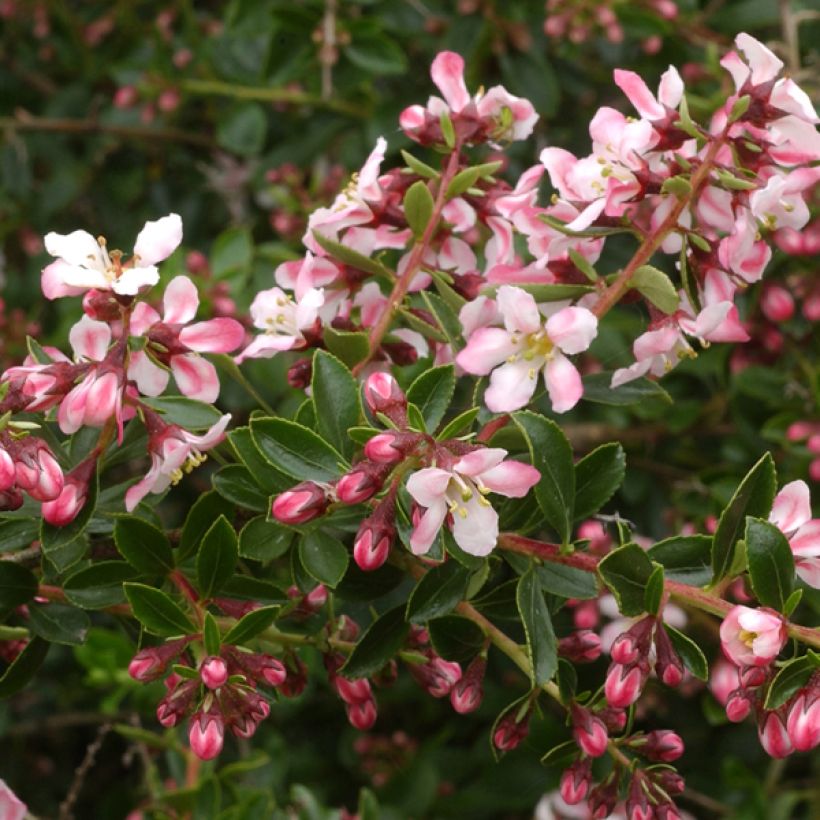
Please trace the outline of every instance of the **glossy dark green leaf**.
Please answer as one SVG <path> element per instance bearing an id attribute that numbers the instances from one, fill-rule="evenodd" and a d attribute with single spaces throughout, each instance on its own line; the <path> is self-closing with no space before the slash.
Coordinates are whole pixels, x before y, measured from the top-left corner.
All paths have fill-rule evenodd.
<path id="1" fill-rule="evenodd" d="M 313 358 L 312 377 L 312 399 L 315 409 L 319 433 L 341 453 L 349 458 L 353 451 L 353 444 L 346 431 L 360 422 L 362 411 L 358 384 L 347 367 L 337 358 L 324 350 L 317 350 Z"/>
<path id="2" fill-rule="evenodd" d="M 591 402 L 615 406 L 626 406 L 643 403 L 652 400 L 661 400 L 671 405 L 672 400 L 668 393 L 656 382 L 643 377 L 633 380 L 616 388 L 611 387 L 612 372 L 601 372 L 585 375 L 582 379 L 584 390 L 582 399 Z"/>
<path id="3" fill-rule="evenodd" d="M 86 502 L 79 514 L 69 523 L 61 527 L 54 526 L 43 520 L 41 525 L 40 536 L 42 552 L 61 570 L 65 569 L 81 557 L 82 553 L 79 549 L 64 549 L 71 545 L 76 547 L 77 541 L 82 535 L 95 510 L 99 488 L 98 478 L 96 474 L 90 483 Z"/>
<path id="4" fill-rule="evenodd" d="M 264 494 L 268 495 L 279 492 L 292 486 L 293 482 L 290 476 L 277 469 L 265 458 L 256 445 L 251 434 L 250 427 L 245 426 L 231 430 L 228 434 L 228 441 L 241 462 L 247 469 L 253 479 Z"/>
<path id="5" fill-rule="evenodd" d="M 788 541 L 782 532 L 774 524 L 759 518 L 747 517 L 745 533 L 746 555 L 750 580 L 753 592 L 761 604 L 782 612 L 793 588 L 795 571 L 793 555 Z"/>
<path id="6" fill-rule="evenodd" d="M 10 553 L 27 547 L 39 538 L 39 522 L 32 518 L 10 518 L 4 519 L 0 518 L 0 553 Z"/>
<path id="7" fill-rule="evenodd" d="M 743 535 L 747 516 L 765 518 L 769 515 L 776 490 L 777 477 L 774 462 L 770 453 L 766 453 L 750 470 L 739 485 L 734 495 L 720 517 L 713 541 L 712 558 L 713 581 L 717 582 L 725 576 L 732 564 L 737 542 Z"/>
<path id="8" fill-rule="evenodd" d="M 421 374 L 410 386 L 407 391 L 407 399 L 419 408 L 423 417 L 427 430 L 432 432 L 436 429 L 450 406 L 455 386 L 455 371 L 453 365 L 448 364 L 430 369 Z"/>
<path id="9" fill-rule="evenodd" d="M 54 603 L 47 604 L 32 604 L 29 608 L 29 626 L 33 633 L 50 642 L 67 645 L 77 645 L 83 643 L 90 627 L 90 618 L 82 609 L 69 605 Z"/>
<path id="10" fill-rule="evenodd" d="M 174 561 L 170 543 L 165 533 L 142 519 L 124 515 L 117 518 L 114 528 L 114 540 L 118 550 L 128 563 L 144 575 L 165 575 L 174 568 Z"/>
<path id="11" fill-rule="evenodd" d="M 402 647 L 409 628 L 404 617 L 405 606 L 401 605 L 386 612 L 377 618 L 363 634 L 340 671 L 345 677 L 353 679 L 367 677 L 379 671 Z"/>
<path id="12" fill-rule="evenodd" d="M 19 564 L 8 561 L 0 561 L 0 613 L 4 613 L 12 610 L 18 606 L 26 603 L 34 597 L 38 588 L 37 579 L 29 569 Z"/>
<path id="13" fill-rule="evenodd" d="M 456 616 L 448 615 L 429 622 L 428 629 L 433 647 L 438 654 L 447 660 L 464 664 L 468 663 L 481 650 L 485 640 L 484 634 L 478 626 L 468 619 Z"/>
<path id="14" fill-rule="evenodd" d="M 35 674 L 44 661 L 50 647 L 48 642 L 38 637 L 34 637 L 23 650 L 7 668 L 0 679 L 0 698 L 7 698 L 15 694 L 22 689 Z"/>
<path id="15" fill-rule="evenodd" d="M 204 535 L 218 517 L 222 515 L 230 518 L 234 510 L 234 505 L 214 491 L 209 491 L 198 497 L 189 510 L 183 526 L 177 551 L 180 560 L 196 552 Z"/>
<path id="16" fill-rule="evenodd" d="M 358 332 L 342 331 L 328 326 L 323 329 L 323 338 L 328 350 L 349 367 L 354 366 L 368 357 L 370 349 L 369 342 L 369 335 L 365 332 Z"/>
<path id="17" fill-rule="evenodd" d="M 221 467 L 212 477 L 214 489 L 226 500 L 240 507 L 257 512 L 266 512 L 269 506 L 268 495 L 260 487 L 248 469 L 242 465 L 230 464 Z"/>
<path id="18" fill-rule="evenodd" d="M 284 527 L 275 522 L 268 521 L 265 516 L 257 516 L 246 523 L 239 535 L 239 555 L 243 557 L 264 562 L 270 561 L 281 556 L 286 553 L 290 546 L 294 537 L 294 531 Z"/>
<path id="19" fill-rule="evenodd" d="M 625 476 L 626 458 L 622 446 L 614 441 L 600 446 L 579 460 L 575 466 L 575 486 L 574 521 L 580 521 L 599 511 L 621 485 Z"/>
<path id="20" fill-rule="evenodd" d="M 663 598 L 664 588 L 664 568 L 660 565 L 655 565 L 647 582 L 644 597 L 644 607 L 647 613 L 658 616 Z"/>
<path id="21" fill-rule="evenodd" d="M 243 645 L 266 629 L 274 622 L 279 610 L 279 606 L 266 606 L 252 611 L 243 616 L 223 637 L 223 644 Z"/>
<path id="22" fill-rule="evenodd" d="M 72 574 L 63 584 L 66 597 L 70 603 L 85 609 L 100 609 L 126 602 L 122 584 L 137 577 L 138 571 L 131 565 L 123 561 L 105 561 L 92 564 Z"/>
<path id="23" fill-rule="evenodd" d="M 408 600 L 406 615 L 408 621 L 415 624 L 420 624 L 449 613 L 465 598 L 470 576 L 470 571 L 453 559 L 429 570 L 419 581 Z"/>
<path id="24" fill-rule="evenodd" d="M 203 537 L 196 561 L 196 570 L 200 594 L 203 599 L 210 598 L 222 588 L 231 577 L 234 571 L 238 557 L 238 539 L 234 528 L 224 516 L 220 516 L 212 525 Z"/>
<path id="25" fill-rule="evenodd" d="M 132 608 L 134 615 L 147 631 L 163 637 L 191 634 L 197 630 L 186 614 L 172 598 L 161 590 L 138 583 L 125 583 L 124 588 L 126 596 Z"/>
<path id="26" fill-rule="evenodd" d="M 597 598 L 599 593 L 595 574 L 576 568 L 556 563 L 546 562 L 544 565 L 536 568 L 539 583 L 544 591 L 564 598 L 585 599 Z"/>
<path id="27" fill-rule="evenodd" d="M 219 628 L 214 617 L 211 613 L 206 611 L 204 616 L 203 627 L 203 640 L 205 651 L 207 655 L 215 656 L 219 655 L 221 644 L 221 637 Z"/>
<path id="28" fill-rule="evenodd" d="M 391 279 L 395 274 L 376 260 L 362 254 L 348 246 L 332 240 L 315 230 L 313 236 L 314 240 L 332 257 L 346 265 L 381 278 Z M 328 344 L 329 349 L 338 356 L 339 354 Z M 326 336 L 325 342 L 329 341 Z M 326 333 L 328 328 L 324 328 Z"/>
<path id="29" fill-rule="evenodd" d="M 807 683 L 812 674 L 820 669 L 820 654 L 810 651 L 807 655 L 799 657 L 788 662 L 778 670 L 769 687 L 763 707 L 768 710 L 775 709 L 781 706 L 800 689 Z"/>
<path id="30" fill-rule="evenodd" d="M 442 441 L 454 438 L 469 430 L 479 413 L 481 408 L 475 407 L 467 410 L 461 413 L 445 425 L 437 435 L 437 438 Z"/>
<path id="31" fill-rule="evenodd" d="M 521 619 L 526 635 L 528 652 L 531 662 L 531 681 L 534 686 L 540 686 L 552 679 L 557 669 L 557 643 L 554 633 L 550 616 L 535 569 L 532 567 L 519 579 L 516 598 Z"/>
<path id="32" fill-rule="evenodd" d="M 349 561 L 349 554 L 347 548 L 336 538 L 320 531 L 314 531 L 307 534 L 302 540 L 299 546 L 299 555 L 303 568 L 317 581 L 334 589 L 345 575 Z"/>
<path id="33" fill-rule="evenodd" d="M 273 465 L 283 472 L 298 480 L 328 481 L 338 478 L 346 465 L 341 455 L 329 444 L 311 430 L 288 420 L 279 418 L 262 418 L 251 420 L 251 433 L 254 441 L 261 452 Z"/>
<path id="34" fill-rule="evenodd" d="M 548 523 L 559 535 L 563 543 L 568 543 L 571 534 L 575 488 L 575 471 L 570 444 L 562 431 L 554 422 L 530 411 L 521 411 L 513 414 L 513 419 L 526 437 L 533 465 L 542 475 L 535 487 L 535 495 Z"/>
<path id="35" fill-rule="evenodd" d="M 693 586 L 702 586 L 708 583 L 712 577 L 711 562 L 712 536 L 698 534 L 687 536 L 674 536 L 656 543 L 646 552 L 650 559 L 664 567 L 666 577 L 671 580 L 680 582 Z"/>
<path id="36" fill-rule="evenodd" d="M 703 681 L 708 680 L 709 674 L 708 662 L 701 648 L 691 638 L 668 624 L 664 624 L 664 628 L 669 636 L 674 647 L 685 666 L 693 675 Z"/>
<path id="37" fill-rule="evenodd" d="M 218 422 L 222 416 L 219 410 L 211 404 L 181 396 L 162 396 L 158 397 L 144 397 L 144 403 L 162 415 L 163 421 L 169 424 L 175 424 L 191 430 L 206 430 Z"/>
<path id="38" fill-rule="evenodd" d="M 427 184 L 422 180 L 418 180 L 410 186 L 404 197 L 403 205 L 405 217 L 408 225 L 417 238 L 421 237 L 431 219 L 435 203 Z"/>
<path id="39" fill-rule="evenodd" d="M 645 595 L 646 587 L 653 570 L 653 566 L 645 551 L 636 543 L 628 543 L 605 556 L 599 563 L 598 570 L 600 577 L 616 598 L 620 612 L 627 616 L 636 616 L 645 612 Z"/>

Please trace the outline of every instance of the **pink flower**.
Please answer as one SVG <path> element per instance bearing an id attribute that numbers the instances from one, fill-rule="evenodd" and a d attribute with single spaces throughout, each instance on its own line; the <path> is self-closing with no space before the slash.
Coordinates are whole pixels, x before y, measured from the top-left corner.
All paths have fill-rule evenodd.
<path id="1" fill-rule="evenodd" d="M 27 807 L 15 794 L 5 782 L 4 780 L 0 779 L 0 816 L 5 820 L 23 820 L 27 815 Z"/>
<path id="2" fill-rule="evenodd" d="M 78 230 L 64 236 L 53 232 L 45 236 L 46 251 L 59 259 L 42 270 L 42 290 L 48 299 L 81 294 L 88 289 L 110 290 L 119 295 L 134 296 L 144 287 L 154 286 L 160 278 L 155 263 L 166 259 L 182 241 L 182 223 L 178 214 L 171 214 L 153 222 L 147 222 L 137 237 L 131 267 L 122 265 L 122 254 L 118 251 L 109 252 L 104 238 L 96 239 L 86 231 Z"/>
<path id="3" fill-rule="evenodd" d="M 795 568 L 798 575 L 805 583 L 814 588 L 820 589 L 820 519 L 811 519 L 810 493 L 807 485 L 802 479 L 785 485 L 775 497 L 769 520 L 777 526 L 787 537 L 795 560 Z"/>
<path id="4" fill-rule="evenodd" d="M 683 82 L 678 72 L 674 67 L 670 66 L 661 78 L 657 99 L 651 92 L 641 77 L 634 72 L 615 69 L 614 74 L 614 80 L 645 120 L 654 121 L 661 121 L 667 119 L 677 108 L 682 98 L 684 90 Z"/>
<path id="5" fill-rule="evenodd" d="M 597 333 L 597 318 L 587 308 L 549 306 L 552 312 L 545 324 L 534 298 L 527 292 L 517 287 L 505 285 L 498 289 L 497 303 L 505 328 L 481 327 L 471 334 L 466 347 L 458 354 L 456 361 L 466 372 L 478 375 L 492 374 L 484 399 L 489 409 L 495 412 L 509 412 L 525 406 L 534 395 L 539 370 L 543 373 L 554 411 L 562 414 L 576 405 L 583 392 L 580 373 L 564 354 L 575 354 L 587 349 Z"/>
<path id="6" fill-rule="evenodd" d="M 191 324 L 199 305 L 199 299 L 196 287 L 187 276 L 177 276 L 167 286 L 163 299 L 163 316 L 144 302 L 138 303 L 133 312 L 130 325 L 131 335 L 147 337 L 146 349 L 131 352 L 128 374 L 144 395 L 157 396 L 165 390 L 169 377 L 168 366 L 181 392 L 188 397 L 212 404 L 219 395 L 219 380 L 214 366 L 197 354 L 204 352 L 225 353 L 235 350 L 244 341 L 245 331 L 239 322 L 230 318 L 218 318 Z"/>
<path id="7" fill-rule="evenodd" d="M 407 490 L 413 498 L 425 511 L 414 528 L 409 543 L 414 554 L 420 555 L 429 551 L 438 532 L 450 512 L 451 527 L 455 540 L 464 551 L 477 556 L 486 556 L 495 546 L 498 534 L 498 515 L 485 496 L 489 491 L 516 498 L 523 497 L 540 478 L 540 473 L 534 467 L 515 461 L 504 461 L 507 451 L 497 448 L 481 448 L 455 460 L 448 468 L 428 467 L 413 473 L 407 481 Z"/>
<path id="8" fill-rule="evenodd" d="M 695 355 L 691 347 L 685 339 L 679 326 L 674 323 L 667 323 L 654 330 L 648 331 L 637 338 L 633 344 L 633 353 L 637 362 L 628 367 L 616 370 L 611 381 L 611 387 L 615 388 L 630 381 L 648 374 L 659 377 L 675 367 L 681 358 Z"/>
<path id="9" fill-rule="evenodd" d="M 735 606 L 725 617 L 720 628 L 721 646 L 726 657 L 738 666 L 766 666 L 774 660 L 783 647 L 787 639 L 787 633 L 784 619 L 779 613 L 767 608 L 754 609 L 743 606 Z"/>
<path id="10" fill-rule="evenodd" d="M 148 449 L 152 462 L 149 472 L 138 482 L 130 487 L 125 494 L 125 506 L 130 513 L 148 493 L 162 493 L 167 487 L 180 481 L 184 473 L 189 472 L 206 460 L 203 453 L 223 440 L 225 429 L 231 418 L 231 414 L 225 414 L 204 434 L 196 435 L 176 425 L 168 425 L 155 413 L 144 409 L 144 415 L 149 436 Z"/>
<path id="11" fill-rule="evenodd" d="M 250 311 L 254 326 L 265 332 L 257 337 L 234 359 L 239 364 L 247 358 L 269 358 L 279 352 L 304 346 L 305 340 L 304 332 L 316 326 L 319 315 L 319 310 L 324 304 L 324 296 L 322 290 L 308 289 L 299 301 L 295 302 L 278 287 L 258 292 L 251 305 Z"/>

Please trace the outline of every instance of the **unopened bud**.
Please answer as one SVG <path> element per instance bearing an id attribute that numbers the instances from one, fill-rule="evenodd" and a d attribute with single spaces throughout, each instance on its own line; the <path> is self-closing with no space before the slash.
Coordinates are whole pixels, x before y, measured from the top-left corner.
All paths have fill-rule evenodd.
<path id="1" fill-rule="evenodd" d="M 349 721 L 352 726 L 360 731 L 367 731 L 373 726 L 377 718 L 377 712 L 375 700 L 370 699 L 346 707 L 347 716 Z"/>
<path id="2" fill-rule="evenodd" d="M 727 717 L 730 721 L 735 723 L 743 721 L 749 714 L 752 707 L 752 699 L 750 694 L 744 689 L 735 689 L 729 696 L 725 705 L 725 710 Z"/>
<path id="3" fill-rule="evenodd" d="M 196 756 L 203 760 L 209 760 L 214 758 L 221 752 L 224 741 L 224 724 L 221 715 L 216 712 L 201 712 L 193 716 L 189 732 L 189 742 L 192 750 Z"/>
<path id="4" fill-rule="evenodd" d="M 461 679 L 456 682 L 450 693 L 450 699 L 454 710 L 460 714 L 470 713 L 479 708 L 483 698 L 483 681 L 486 668 L 486 658 L 478 655 L 470 664 Z"/>
<path id="5" fill-rule="evenodd" d="M 560 794 L 565 803 L 569 805 L 576 805 L 586 798 L 591 784 L 591 765 L 588 759 L 573 762 L 563 773 L 560 782 Z"/>
<path id="6" fill-rule="evenodd" d="M 520 722 L 515 722 L 516 712 L 513 710 L 503 716 L 497 725 L 493 737 L 493 743 L 498 750 L 505 752 L 515 749 L 527 736 L 529 731 L 529 712 L 524 716 Z"/>
<path id="7" fill-rule="evenodd" d="M 591 758 L 600 757 L 606 752 L 608 744 L 608 734 L 606 726 L 602 720 L 592 714 L 589 710 L 574 704 L 571 708 L 571 715 L 573 726 L 573 736 L 580 749 Z"/>
<path id="8" fill-rule="evenodd" d="M 329 500 L 324 489 L 312 481 L 305 481 L 278 495 L 272 505 L 272 516 L 283 523 L 295 525 L 305 523 L 321 515 L 328 506 Z"/>
<path id="9" fill-rule="evenodd" d="M 381 488 L 388 469 L 386 465 L 381 464 L 377 465 L 367 462 L 362 462 L 354 467 L 351 471 L 340 478 L 336 485 L 336 494 L 339 500 L 347 504 L 355 504 L 360 503 L 372 497 Z"/>
<path id="10" fill-rule="evenodd" d="M 605 695 L 608 703 L 612 706 L 624 708 L 635 702 L 640 696 L 646 677 L 644 670 L 639 664 L 628 666 L 615 663 L 610 666 L 605 683 Z"/>
<path id="11" fill-rule="evenodd" d="M 200 667 L 200 676 L 204 684 L 210 689 L 214 690 L 219 688 L 224 685 L 228 678 L 228 670 L 227 665 L 223 659 L 219 657 L 209 657 L 204 660 Z"/>
<path id="12" fill-rule="evenodd" d="M 311 384 L 312 374 L 312 360 L 307 358 L 303 358 L 291 365 L 287 372 L 287 381 L 290 387 L 297 389 L 305 389 Z"/>
<path id="13" fill-rule="evenodd" d="M 374 414 L 381 413 L 387 416 L 397 425 L 402 426 L 406 418 L 407 398 L 395 379 L 390 373 L 382 372 L 377 372 L 370 375 L 365 382 L 363 390 L 365 401 L 368 407 Z"/>
<path id="14" fill-rule="evenodd" d="M 680 758 L 684 751 L 684 744 L 679 735 L 669 730 L 656 730 L 647 734 L 640 745 L 634 748 L 652 761 L 670 763 Z"/>
<path id="15" fill-rule="evenodd" d="M 402 460 L 405 456 L 405 452 L 402 446 L 404 437 L 398 434 L 390 432 L 386 432 L 378 434 L 367 441 L 364 448 L 364 453 L 367 458 L 373 461 L 384 464 L 392 464 Z"/>
<path id="16" fill-rule="evenodd" d="M 794 751 L 790 737 L 780 712 L 775 711 L 763 712 L 763 716 L 758 725 L 758 732 L 761 745 L 768 755 L 778 759 L 786 757 Z"/>
<path id="17" fill-rule="evenodd" d="M 558 641 L 558 654 L 575 663 L 595 661 L 601 654 L 601 641 L 600 636 L 590 630 L 579 630 Z"/>

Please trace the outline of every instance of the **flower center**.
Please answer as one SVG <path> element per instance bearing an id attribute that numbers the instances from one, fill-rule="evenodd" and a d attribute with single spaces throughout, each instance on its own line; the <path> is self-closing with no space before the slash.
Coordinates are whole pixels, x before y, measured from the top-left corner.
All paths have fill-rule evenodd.
<path id="1" fill-rule="evenodd" d="M 754 641 L 758 637 L 757 633 L 743 629 L 741 629 L 738 636 L 740 641 L 749 648 L 752 649 Z"/>

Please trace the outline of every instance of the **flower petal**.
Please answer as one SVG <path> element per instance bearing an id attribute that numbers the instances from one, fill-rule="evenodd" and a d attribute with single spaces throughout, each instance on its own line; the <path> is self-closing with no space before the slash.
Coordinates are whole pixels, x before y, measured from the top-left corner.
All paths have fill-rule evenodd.
<path id="1" fill-rule="evenodd" d="M 416 502 L 424 507 L 429 507 L 437 503 L 443 498 L 452 477 L 451 472 L 439 468 L 429 467 L 414 472 L 407 481 L 407 490 Z"/>
<path id="2" fill-rule="evenodd" d="M 219 394 L 220 385 L 217 373 L 213 365 L 199 355 L 193 354 L 174 355 L 170 361 L 170 366 L 179 390 L 187 397 L 209 403 L 215 402 Z"/>
<path id="3" fill-rule="evenodd" d="M 455 52 L 445 51 L 439 53 L 433 61 L 431 68 L 431 78 L 441 92 L 447 103 L 454 112 L 460 112 L 471 100 L 464 81 L 464 59 Z"/>
<path id="4" fill-rule="evenodd" d="M 102 271 L 107 267 L 104 254 L 96 239 L 89 232 L 82 230 L 77 230 L 67 235 L 63 235 L 52 232 L 46 234 L 44 242 L 47 252 L 51 255 L 62 259 L 70 265 L 76 267 L 86 267 Z"/>
<path id="5" fill-rule="evenodd" d="M 120 277 L 114 281 L 110 287 L 116 294 L 133 296 L 137 295 L 142 288 L 147 287 L 151 287 L 159 281 L 159 271 L 154 267 L 140 267 L 125 269 Z M 105 289 L 110 289 L 107 285 Z"/>
<path id="6" fill-rule="evenodd" d="M 553 315 L 547 320 L 546 325 L 547 332 L 552 342 L 564 352 L 570 354 L 576 354 L 587 349 L 597 334 L 598 321 L 596 316 L 588 309 L 581 307 L 566 307 Z"/>
<path id="7" fill-rule="evenodd" d="M 65 276 L 66 270 L 72 268 L 64 261 L 59 259 L 42 269 L 41 277 L 41 288 L 44 295 L 47 299 L 51 300 L 65 296 L 73 296 L 82 295 L 87 288 L 72 286 L 66 283 Z"/>
<path id="8" fill-rule="evenodd" d="M 563 413 L 573 408 L 583 395 L 583 386 L 579 372 L 572 363 L 565 356 L 555 353 L 545 366 L 544 375 L 554 413 Z"/>
<path id="9" fill-rule="evenodd" d="M 485 556 L 491 552 L 496 544 L 498 536 L 498 514 L 490 504 L 481 495 L 475 494 L 454 512 L 452 527 L 453 535 L 460 548 L 469 554 L 477 556 Z"/>
<path id="10" fill-rule="evenodd" d="M 774 500 L 769 520 L 786 534 L 793 532 L 811 519 L 811 513 L 810 492 L 807 484 L 802 479 L 786 484 L 777 495 Z"/>
<path id="11" fill-rule="evenodd" d="M 167 285 L 163 298 L 163 319 L 168 324 L 185 324 L 192 320 L 196 314 L 199 303 L 198 290 L 189 277 L 185 276 L 177 276 Z"/>
<path id="12" fill-rule="evenodd" d="M 102 361 L 105 357 L 111 340 L 111 329 L 107 323 L 94 320 L 85 315 L 69 331 L 69 340 L 77 360 L 85 359 L 98 362 Z"/>
<path id="13" fill-rule="evenodd" d="M 531 399 L 537 384 L 537 370 L 527 361 L 517 361 L 505 364 L 493 370 L 489 386 L 484 395 L 484 400 L 488 408 L 494 412 L 511 412 L 525 406 Z"/>
<path id="14" fill-rule="evenodd" d="M 503 285 L 498 290 L 496 300 L 498 308 L 504 320 L 505 326 L 510 333 L 521 333 L 526 334 L 537 333 L 541 328 L 541 317 L 535 300 L 532 295 L 520 288 L 509 285 Z"/>
<path id="15" fill-rule="evenodd" d="M 245 330 L 239 322 L 230 318 L 216 318 L 194 324 L 181 330 L 179 336 L 180 342 L 192 350 L 200 352 L 225 353 L 235 350 L 242 344 L 245 338 Z"/>
<path id="16" fill-rule="evenodd" d="M 140 393 L 147 396 L 158 396 L 166 389 L 169 379 L 168 371 L 156 365 L 144 351 L 133 351 L 130 357 L 128 372 L 128 379 L 135 382 Z"/>
<path id="17" fill-rule="evenodd" d="M 486 375 L 516 351 L 517 347 L 512 341 L 510 333 L 505 329 L 490 327 L 484 327 L 476 330 L 472 333 L 466 346 L 456 357 L 456 363 L 467 372 L 476 375 Z"/>
<path id="18" fill-rule="evenodd" d="M 482 474 L 479 479 L 492 491 L 508 497 L 519 498 L 524 497 L 529 491 L 540 479 L 541 475 L 539 471 L 530 465 L 512 460 L 507 460 Z"/>
<path id="19" fill-rule="evenodd" d="M 416 555 L 422 555 L 429 551 L 442 524 L 447 514 L 447 506 L 442 498 L 430 506 L 422 516 L 412 532 L 410 539 L 411 551 Z"/>
<path id="20" fill-rule="evenodd" d="M 183 232 L 181 219 L 179 215 L 172 213 L 158 220 L 146 222 L 143 228 L 138 235 L 134 247 L 134 254 L 140 264 L 151 266 L 169 257 L 182 241 Z"/>

